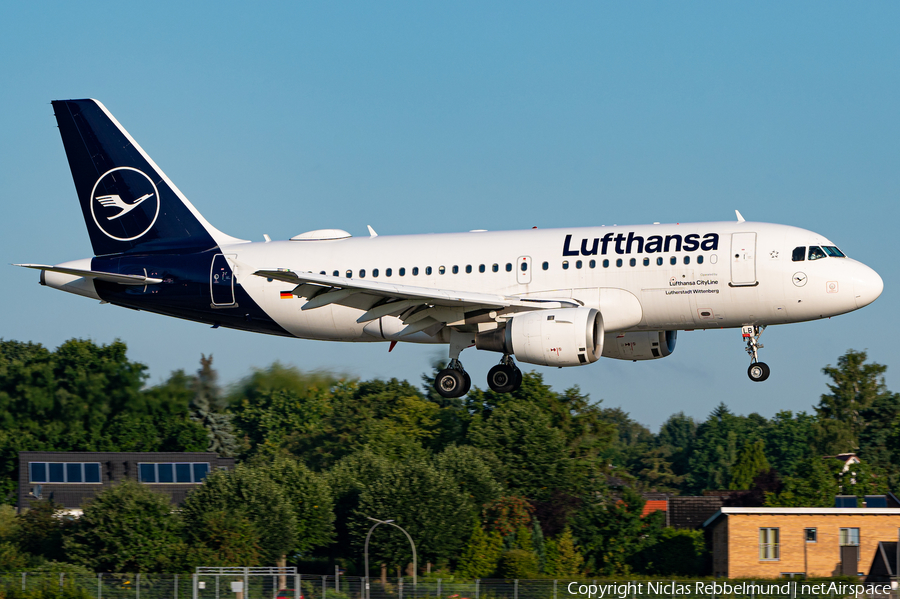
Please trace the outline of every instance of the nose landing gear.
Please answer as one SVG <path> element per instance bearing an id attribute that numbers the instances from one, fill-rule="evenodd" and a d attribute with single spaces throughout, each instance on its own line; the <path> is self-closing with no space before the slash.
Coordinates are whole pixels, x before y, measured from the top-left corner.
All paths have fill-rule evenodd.
<path id="1" fill-rule="evenodd" d="M 751 358 L 751 363 L 748 369 L 748 375 L 751 380 L 755 382 L 761 382 L 766 380 L 770 374 L 770 369 L 768 365 L 758 360 L 758 350 L 765 347 L 758 342 L 767 325 L 748 325 L 742 327 L 742 333 L 747 345 L 746 350 Z"/>

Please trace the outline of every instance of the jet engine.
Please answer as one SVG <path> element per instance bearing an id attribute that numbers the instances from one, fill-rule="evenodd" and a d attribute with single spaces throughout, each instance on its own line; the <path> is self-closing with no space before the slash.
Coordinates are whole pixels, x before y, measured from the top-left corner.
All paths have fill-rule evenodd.
<path id="1" fill-rule="evenodd" d="M 610 333 L 606 335 L 602 353 L 603 357 L 634 361 L 639 360 L 651 360 L 669 356 L 674 350 L 676 342 L 677 331 L 640 331 L 642 332 L 618 333 Z"/>
<path id="2" fill-rule="evenodd" d="M 535 311 L 516 315 L 509 320 L 504 327 L 476 335 L 475 344 L 478 349 L 501 352 L 514 355 L 520 362 L 549 366 L 576 366 L 596 362 L 603 352 L 604 338 L 603 318 L 597 309 L 580 307 L 575 308 Z"/>

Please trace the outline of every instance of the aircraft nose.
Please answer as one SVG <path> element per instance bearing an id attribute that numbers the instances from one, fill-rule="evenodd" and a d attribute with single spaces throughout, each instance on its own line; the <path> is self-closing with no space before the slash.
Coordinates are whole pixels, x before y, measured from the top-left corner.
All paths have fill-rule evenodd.
<path id="1" fill-rule="evenodd" d="M 858 273 L 855 279 L 855 299 L 857 307 L 861 308 L 875 301 L 881 294 L 883 290 L 883 280 L 877 272 L 867 266 L 860 264 Z"/>

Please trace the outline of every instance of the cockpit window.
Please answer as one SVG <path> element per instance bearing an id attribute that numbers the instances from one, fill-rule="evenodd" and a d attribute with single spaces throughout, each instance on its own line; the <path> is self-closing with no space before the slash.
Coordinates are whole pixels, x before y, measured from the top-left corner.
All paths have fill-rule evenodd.
<path id="1" fill-rule="evenodd" d="M 835 257 L 846 257 L 844 253 L 835 246 L 823 246 L 823 250 L 825 251 L 828 256 Z"/>
<path id="2" fill-rule="evenodd" d="M 808 260 L 815 260 L 824 258 L 828 255 L 823 251 L 821 247 L 817 246 L 810 246 L 808 253 Z"/>
<path id="3" fill-rule="evenodd" d="M 799 246 L 794 249 L 792 255 L 792 261 L 796 262 L 805 260 L 806 246 Z"/>

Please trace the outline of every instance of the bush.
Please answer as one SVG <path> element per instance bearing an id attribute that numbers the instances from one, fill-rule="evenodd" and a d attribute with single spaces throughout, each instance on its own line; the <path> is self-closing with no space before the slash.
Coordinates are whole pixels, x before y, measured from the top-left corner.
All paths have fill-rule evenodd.
<path id="1" fill-rule="evenodd" d="M 534 553 L 520 549 L 514 549 L 504 553 L 501 557 L 499 571 L 502 577 L 508 579 L 530 579 L 539 577 L 539 566 L 537 558 Z"/>

